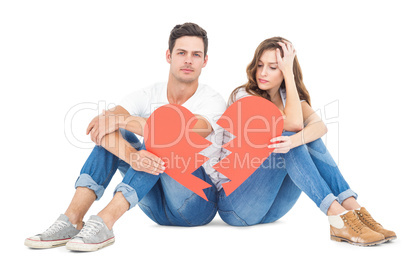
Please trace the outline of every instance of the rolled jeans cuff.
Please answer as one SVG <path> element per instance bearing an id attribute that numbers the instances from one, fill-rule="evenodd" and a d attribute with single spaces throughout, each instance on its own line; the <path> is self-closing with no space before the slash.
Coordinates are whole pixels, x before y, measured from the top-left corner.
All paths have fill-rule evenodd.
<path id="1" fill-rule="evenodd" d="M 135 189 L 130 186 L 129 185 L 122 182 L 117 185 L 115 190 L 114 193 L 115 195 L 117 191 L 118 192 L 122 192 L 123 195 L 130 205 L 129 210 L 139 203 L 138 202 L 138 197 L 136 192 Z"/>
<path id="2" fill-rule="evenodd" d="M 358 195 L 355 192 L 350 189 L 347 190 L 339 194 L 337 198 L 337 200 L 341 205 L 343 202 L 343 201 L 350 197 L 354 197 L 356 200 Z"/>
<path id="3" fill-rule="evenodd" d="M 96 196 L 96 200 L 98 200 L 103 196 L 105 189 L 103 186 L 99 185 L 94 181 L 90 175 L 86 174 L 81 174 L 78 178 L 75 184 L 75 188 L 80 187 L 85 187 L 90 189 L 93 190 Z"/>
<path id="4" fill-rule="evenodd" d="M 319 208 L 326 216 L 328 211 L 328 210 L 330 206 L 337 198 L 331 193 L 332 194 L 328 194 L 322 201 Z"/>

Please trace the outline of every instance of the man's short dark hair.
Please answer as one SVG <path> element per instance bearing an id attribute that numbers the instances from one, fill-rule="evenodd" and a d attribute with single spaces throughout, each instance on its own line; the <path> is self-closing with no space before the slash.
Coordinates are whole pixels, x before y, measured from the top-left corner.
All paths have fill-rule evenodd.
<path id="1" fill-rule="evenodd" d="M 176 25 L 172 30 L 170 34 L 169 41 L 169 49 L 172 54 L 172 52 L 173 48 L 177 39 L 184 36 L 194 36 L 202 38 L 204 45 L 204 58 L 206 54 L 207 55 L 208 44 L 208 40 L 207 33 L 203 28 L 194 23 L 185 23 L 180 25 Z"/>

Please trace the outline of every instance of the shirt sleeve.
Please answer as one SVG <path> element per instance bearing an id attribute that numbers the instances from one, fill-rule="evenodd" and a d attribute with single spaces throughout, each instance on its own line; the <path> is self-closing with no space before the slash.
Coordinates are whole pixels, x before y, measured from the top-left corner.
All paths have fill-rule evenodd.
<path id="1" fill-rule="evenodd" d="M 137 116 L 141 116 L 145 112 L 147 103 L 149 102 L 149 91 L 145 89 L 140 89 L 142 90 L 137 90 L 129 94 L 123 98 L 122 98 L 118 104 L 128 111 L 131 115 Z"/>
<path id="2" fill-rule="evenodd" d="M 214 131 L 221 127 L 220 126 L 216 124 L 216 123 L 225 111 L 226 109 L 226 104 L 223 98 L 218 92 L 214 92 L 213 94 L 208 94 L 208 96 L 202 104 L 200 103 L 197 108 L 193 113 L 196 114 L 203 116 L 211 125 Z"/>

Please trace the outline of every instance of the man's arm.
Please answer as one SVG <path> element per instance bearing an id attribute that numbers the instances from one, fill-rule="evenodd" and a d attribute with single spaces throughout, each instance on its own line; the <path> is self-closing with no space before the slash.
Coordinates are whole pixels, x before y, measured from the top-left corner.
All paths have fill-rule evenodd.
<path id="1" fill-rule="evenodd" d="M 118 115 L 119 117 L 117 121 L 117 126 L 118 128 L 122 128 L 139 135 L 142 136 L 144 135 L 144 130 L 147 119 L 148 118 L 137 117 L 139 116 L 123 115 Z M 195 125 L 192 130 L 194 132 L 200 135 L 205 138 L 206 137 L 213 131 L 212 127 L 208 120 L 203 117 L 204 116 L 198 115 L 196 113 L 195 117 L 198 119 Z"/>
<path id="2" fill-rule="evenodd" d="M 114 124 L 115 119 L 109 120 L 114 116 L 123 116 L 128 115 L 129 117 L 129 112 L 121 106 L 117 106 L 113 108 L 103 112 L 102 114 L 97 116 L 92 120 L 88 126 L 86 134 L 90 134 L 92 141 L 101 146 L 113 154 L 129 164 L 130 164 L 130 156 L 134 153 L 138 152 L 135 148 L 130 145 L 121 135 L 120 131 L 116 131 Z M 105 134 L 107 127 L 110 128 L 115 129 L 109 133 Z"/>
<path id="3" fill-rule="evenodd" d="M 165 163 L 157 156 L 145 150 L 138 151 L 127 142 L 123 137 L 120 131 L 116 131 L 109 134 L 105 135 L 101 141 L 101 146 L 110 152 L 130 165 L 134 170 L 146 172 L 154 175 L 158 175 L 164 172 L 165 168 L 164 165 Z"/>
<path id="4" fill-rule="evenodd" d="M 196 114 L 195 113 L 195 117 L 198 119 L 195 125 L 192 130 L 194 132 L 200 135 L 204 138 L 208 136 L 213 130 L 212 126 L 211 125 L 207 119 L 200 115 Z"/>
<path id="5" fill-rule="evenodd" d="M 119 129 L 119 128 L 123 128 L 136 134 L 143 136 L 143 130 L 145 125 L 146 119 L 141 117 L 135 116 L 131 116 L 127 110 L 121 106 L 117 106 L 109 110 L 104 111 L 101 115 L 97 116 L 92 120 L 88 126 L 86 134 L 91 134 L 91 140 L 98 145 L 100 145 L 102 138 L 107 134 L 109 134 Z"/>
<path id="6" fill-rule="evenodd" d="M 144 136 L 144 130 L 147 119 L 142 117 L 127 115 L 120 115 L 117 121 L 117 126 L 118 128 L 122 128 L 141 136 Z"/>
<path id="7" fill-rule="evenodd" d="M 99 145 L 99 142 L 105 134 L 104 132 L 105 132 L 109 133 L 114 131 L 114 130 L 109 132 L 105 131 L 106 127 L 110 129 L 112 126 L 114 122 L 109 121 L 111 120 L 106 120 L 115 115 L 121 114 L 122 115 L 129 115 L 129 112 L 121 106 L 117 106 L 113 108 L 103 112 L 102 114 L 97 116 L 94 118 L 92 120 L 89 124 L 86 131 L 86 135 L 91 134 L 91 140 L 97 144 Z M 99 134 L 104 134 L 100 137 L 99 139 Z"/>
<path id="8" fill-rule="evenodd" d="M 163 161 L 155 155 L 145 150 L 138 151 L 130 145 L 130 143 L 123 138 L 118 128 L 118 124 L 116 124 L 116 118 L 120 117 L 129 116 L 129 112 L 121 106 L 116 106 L 116 107 L 105 112 L 101 115 L 94 118 L 90 123 L 87 129 L 87 135 L 91 133 L 91 140 L 100 145 L 107 150 L 127 163 L 135 170 L 142 171 L 152 174 L 157 175 L 160 173 L 164 172 L 165 167 Z"/>

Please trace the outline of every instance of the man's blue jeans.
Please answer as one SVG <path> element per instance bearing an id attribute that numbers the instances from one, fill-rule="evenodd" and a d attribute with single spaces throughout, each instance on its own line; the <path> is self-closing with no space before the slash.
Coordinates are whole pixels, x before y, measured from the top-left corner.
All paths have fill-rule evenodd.
<path id="1" fill-rule="evenodd" d="M 106 188 L 109 184 L 113 176 L 118 168 L 123 176 L 123 181 L 115 188 L 115 193 L 120 190 L 130 205 L 130 209 L 137 204 L 149 218 L 161 225 L 190 226 L 204 225 L 210 222 L 216 214 L 217 210 L 217 192 L 216 188 L 202 166 L 193 172 L 192 174 L 212 185 L 213 186 L 204 190 L 209 202 L 203 199 L 177 182 L 165 173 L 158 175 L 154 175 L 144 172 L 134 170 L 131 166 L 108 151 L 99 145 L 95 147 L 84 165 L 76 182 L 75 187 L 86 187 L 93 190 L 96 194 L 97 200 L 101 198 Z M 140 142 L 134 133 L 121 129 L 122 136 L 137 150 L 145 149 L 145 145 Z"/>
<path id="2" fill-rule="evenodd" d="M 226 196 L 223 189 L 219 192 L 218 207 L 218 211 L 221 217 L 226 223 L 236 226 L 245 226 L 273 222 L 284 216 L 291 209 L 298 199 L 302 191 L 306 193 L 308 197 L 315 202 L 322 212 L 326 214 L 333 201 L 336 200 L 341 203 L 346 199 L 353 196 L 357 199 L 357 194 L 352 191 L 341 174 L 336 164 L 321 139 L 309 143 L 292 149 L 287 154 L 272 153 L 254 173 L 238 188 L 228 196 Z M 281 135 L 292 136 L 295 132 L 285 132 Z"/>

